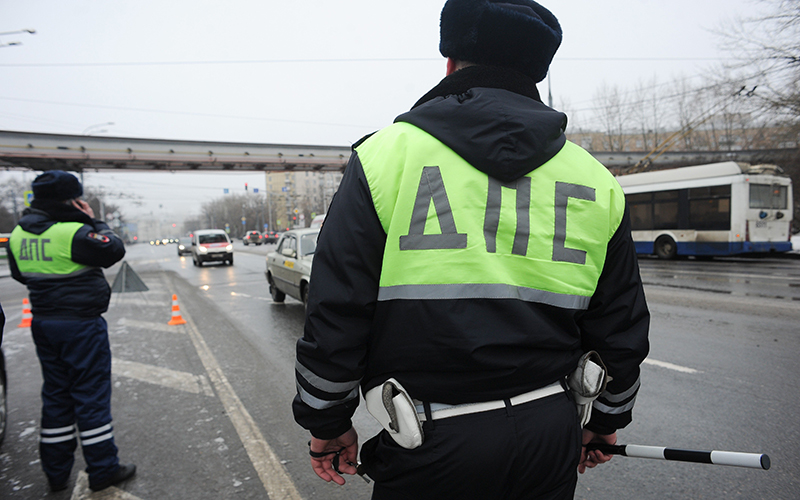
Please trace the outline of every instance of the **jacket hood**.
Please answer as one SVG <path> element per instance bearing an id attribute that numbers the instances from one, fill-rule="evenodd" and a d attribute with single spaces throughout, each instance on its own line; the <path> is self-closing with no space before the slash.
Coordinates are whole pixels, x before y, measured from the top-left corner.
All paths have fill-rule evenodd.
<path id="1" fill-rule="evenodd" d="M 483 66 L 472 66 L 454 72 L 428 93 L 408 112 L 397 117 L 395 122 L 407 122 L 429 133 L 450 148 L 475 168 L 503 182 L 510 182 L 527 174 L 548 161 L 560 151 L 566 142 L 565 132 L 567 116 L 542 104 L 534 81 L 521 73 L 509 69 Z"/>

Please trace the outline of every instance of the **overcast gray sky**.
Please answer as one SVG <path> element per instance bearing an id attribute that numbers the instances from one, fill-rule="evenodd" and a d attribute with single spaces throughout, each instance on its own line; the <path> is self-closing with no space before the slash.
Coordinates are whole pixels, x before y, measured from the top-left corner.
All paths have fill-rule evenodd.
<path id="1" fill-rule="evenodd" d="M 19 41 L 23 45 L 0 47 L 0 130 L 218 141 L 336 145 L 349 145 L 368 133 L 390 123 L 444 76 L 445 59 L 438 52 L 440 0 L 367 1 L 181 0 L 0 0 L 0 33 L 30 28 L 37 32 L 0 36 L 0 44 Z M 574 120 L 587 127 L 594 94 L 603 83 L 629 89 L 654 78 L 666 86 L 674 78 L 696 79 L 725 55 L 711 31 L 727 19 L 758 14 L 759 3 L 751 0 L 564 0 L 541 2 L 559 18 L 565 37 L 550 70 L 555 108 L 565 105 Z M 207 176 L 196 180 L 180 174 L 139 175 L 137 182 L 125 181 L 127 189 L 150 189 L 153 197 L 163 197 L 162 184 L 218 187 L 232 177 Z M 264 185 L 263 175 L 237 177 L 238 184 Z M 103 174 L 92 174 L 93 182 L 120 185 Z M 538 85 L 543 96 L 547 96 L 548 80 Z M 182 203 L 191 208 L 191 196 Z"/>

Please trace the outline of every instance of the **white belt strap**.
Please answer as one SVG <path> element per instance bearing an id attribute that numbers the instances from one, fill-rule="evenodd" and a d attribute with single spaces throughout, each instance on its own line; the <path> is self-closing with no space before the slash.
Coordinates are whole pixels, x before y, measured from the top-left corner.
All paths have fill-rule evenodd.
<path id="1" fill-rule="evenodd" d="M 463 415 L 488 411 L 505 408 L 507 403 L 503 400 L 496 400 L 487 402 L 462 404 L 458 405 L 450 405 L 438 403 L 430 403 L 432 420 L 440 419 Z M 564 392 L 564 388 L 560 382 L 556 382 L 550 385 L 510 398 L 511 407 Z M 424 404 L 415 400 L 415 407 L 421 421 L 425 421 L 426 417 L 424 408 Z"/>

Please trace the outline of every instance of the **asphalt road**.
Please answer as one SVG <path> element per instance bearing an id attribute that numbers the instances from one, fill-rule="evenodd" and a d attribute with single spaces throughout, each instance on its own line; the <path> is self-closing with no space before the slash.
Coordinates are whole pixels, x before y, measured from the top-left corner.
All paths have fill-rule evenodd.
<path id="1" fill-rule="evenodd" d="M 133 461 L 140 467 L 136 478 L 106 493 L 102 498 L 178 499 L 279 498 L 368 499 L 372 488 L 358 478 L 349 479 L 345 488 L 325 483 L 312 474 L 307 459 L 307 434 L 292 421 L 290 403 L 294 393 L 294 344 L 302 334 L 303 306 L 289 297 L 283 305 L 271 302 L 264 277 L 264 254 L 275 245 L 244 247 L 237 241 L 235 265 L 192 266 L 190 257 L 178 258 L 174 246 L 131 245 L 126 260 L 150 291 L 114 294 L 107 318 L 115 363 L 113 405 L 115 434 L 122 461 Z M 796 498 L 800 480 L 798 415 L 796 353 L 800 351 L 800 260 L 740 259 L 665 262 L 643 258 L 640 265 L 652 314 L 651 354 L 643 368 L 643 384 L 635 412 L 635 421 L 618 435 L 621 442 L 706 450 L 710 449 L 769 453 L 773 465 L 769 471 L 618 457 L 580 477 L 576 499 L 653 498 Z M 4 342 L 9 374 L 9 431 L 0 451 L 0 499 L 89 498 L 79 457 L 70 490 L 56 495 L 48 494 L 38 459 L 39 369 L 28 328 L 18 328 L 25 288 L 9 278 L 0 278 L 0 299 L 8 317 Z M 379 427 L 362 408 L 354 422 L 363 440 L 373 435 Z M 169 326 L 172 294 L 176 294 L 185 325 Z M 106 274 L 112 281 L 119 265 Z"/>

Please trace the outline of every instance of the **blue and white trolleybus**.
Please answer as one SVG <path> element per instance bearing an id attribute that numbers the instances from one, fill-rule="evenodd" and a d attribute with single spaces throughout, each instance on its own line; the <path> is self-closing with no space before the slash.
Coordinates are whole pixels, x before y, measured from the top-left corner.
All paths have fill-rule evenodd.
<path id="1" fill-rule="evenodd" d="M 753 253 L 790 251 L 793 208 L 791 179 L 776 165 L 755 165 L 733 162 L 711 164 L 618 176 L 617 179 L 624 190 L 631 217 L 633 237 L 638 254 L 654 254 L 663 259 L 672 259 L 679 255 L 712 256 L 723 256 Z"/>

